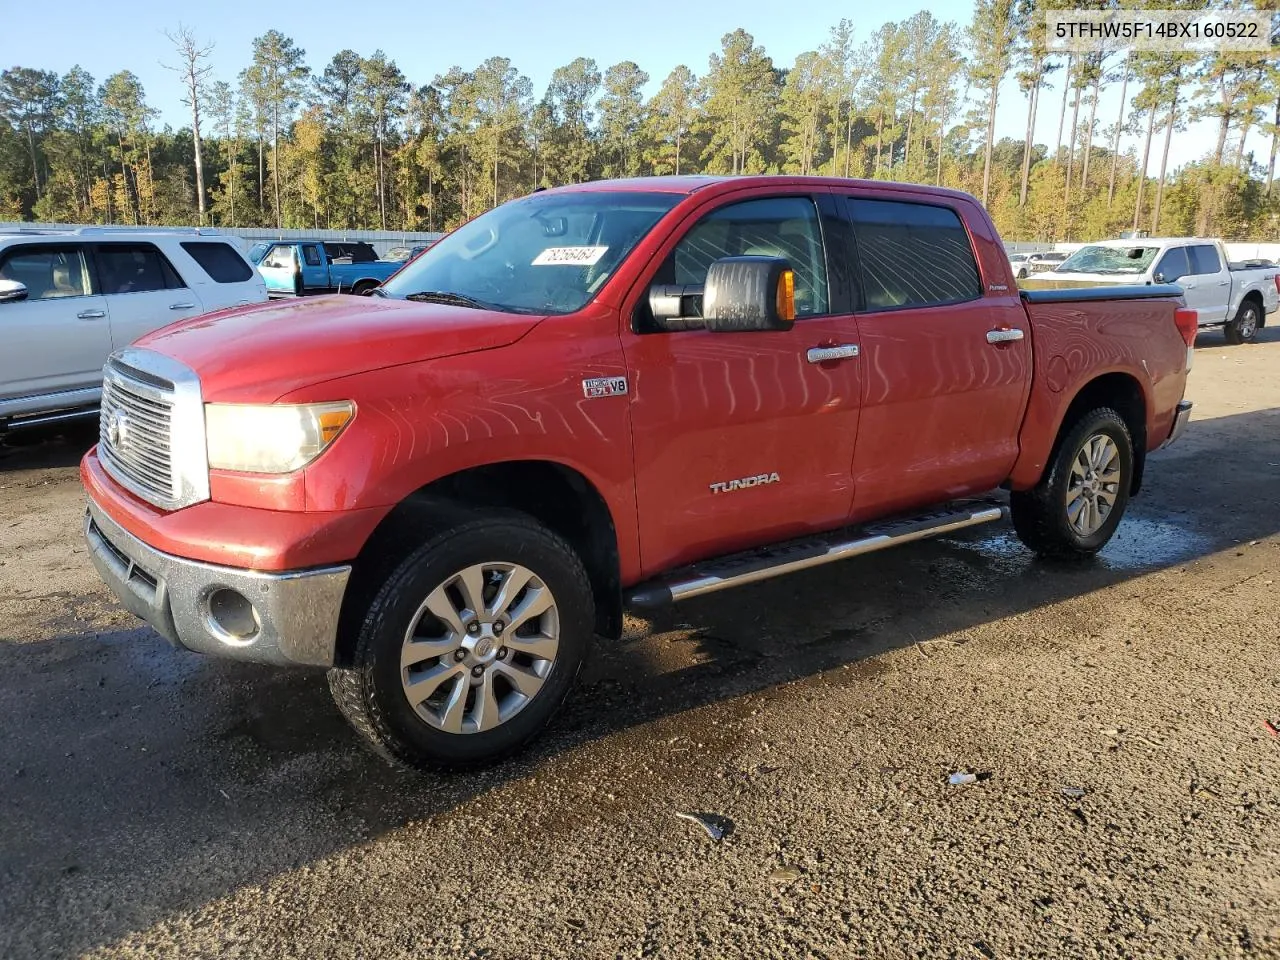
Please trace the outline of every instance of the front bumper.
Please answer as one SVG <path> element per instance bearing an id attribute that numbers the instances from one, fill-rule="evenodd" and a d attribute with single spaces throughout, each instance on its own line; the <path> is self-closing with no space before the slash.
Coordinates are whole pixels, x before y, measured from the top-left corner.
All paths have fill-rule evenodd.
<path id="1" fill-rule="evenodd" d="M 199 653 L 272 664 L 330 666 L 334 661 L 338 617 L 351 569 L 348 565 L 298 571 L 268 573 L 192 561 L 153 549 L 118 525 L 91 501 L 85 518 L 85 535 L 94 567 L 126 608 L 176 645 Z"/>
<path id="2" fill-rule="evenodd" d="M 1161 447 L 1166 447 L 1176 441 L 1184 432 L 1188 423 L 1193 405 L 1191 401 L 1183 400 L 1177 404 L 1175 416 L 1169 435 Z"/>

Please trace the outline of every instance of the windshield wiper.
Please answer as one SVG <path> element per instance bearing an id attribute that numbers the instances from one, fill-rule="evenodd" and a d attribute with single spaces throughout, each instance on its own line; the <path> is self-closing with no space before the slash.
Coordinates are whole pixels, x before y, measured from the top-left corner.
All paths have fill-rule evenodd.
<path id="1" fill-rule="evenodd" d="M 463 294 L 445 291 L 422 291 L 406 295 L 404 299 L 411 301 L 447 304 L 477 309 L 500 310 L 501 308 L 494 305 Z"/>

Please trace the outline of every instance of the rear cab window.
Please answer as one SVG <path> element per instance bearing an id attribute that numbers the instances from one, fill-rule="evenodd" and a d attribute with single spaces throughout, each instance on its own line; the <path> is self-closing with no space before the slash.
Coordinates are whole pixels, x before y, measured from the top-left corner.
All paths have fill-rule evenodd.
<path id="1" fill-rule="evenodd" d="M 237 283 L 249 280 L 253 277 L 253 270 L 243 257 L 227 243 L 214 241 L 191 241 L 180 243 L 181 247 L 214 282 L 221 283 Z"/>
<path id="2" fill-rule="evenodd" d="M 848 197 L 846 203 L 854 234 L 864 310 L 877 311 L 961 303 L 982 297 L 982 284 L 970 238 L 958 213 L 949 207 L 912 201 L 878 200 Z"/>

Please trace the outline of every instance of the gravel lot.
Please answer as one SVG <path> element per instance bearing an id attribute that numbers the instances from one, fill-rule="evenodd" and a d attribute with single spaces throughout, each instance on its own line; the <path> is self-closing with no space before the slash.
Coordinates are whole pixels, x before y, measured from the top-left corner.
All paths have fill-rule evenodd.
<path id="1" fill-rule="evenodd" d="M 624 642 L 599 651 L 573 704 L 532 752 L 478 776 L 416 776 L 391 771 L 362 750 L 329 701 L 323 675 L 225 663 L 175 651 L 113 603 L 88 564 L 79 532 L 83 498 L 74 466 L 85 444 L 59 440 L 0 451 L 0 935 L 0 957 L 122 956 L 423 957 L 1132 957 L 1280 956 L 1280 741 L 1262 723 L 1280 719 L 1280 601 L 1280 327 L 1250 347 L 1224 347 L 1219 333 L 1203 336 L 1191 382 L 1196 417 L 1184 441 L 1152 458 L 1144 491 L 1102 559 L 1074 569 L 1035 562 L 1003 527 L 905 548 L 688 604 L 653 622 L 635 621 Z M 676 812 L 727 817 L 733 829 L 717 843 Z M 948 774 L 965 769 L 982 775 L 974 785 L 948 786 Z"/>

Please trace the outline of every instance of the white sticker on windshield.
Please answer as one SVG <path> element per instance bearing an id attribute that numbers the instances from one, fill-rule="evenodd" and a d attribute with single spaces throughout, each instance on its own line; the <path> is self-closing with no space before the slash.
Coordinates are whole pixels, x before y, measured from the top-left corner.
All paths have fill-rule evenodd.
<path id="1" fill-rule="evenodd" d="M 590 266 L 596 264 L 608 250 L 608 246 L 573 246 L 569 247 L 554 247 L 545 249 L 532 261 L 532 265 L 557 265 Z"/>

